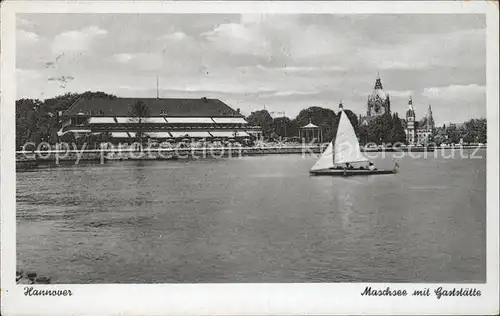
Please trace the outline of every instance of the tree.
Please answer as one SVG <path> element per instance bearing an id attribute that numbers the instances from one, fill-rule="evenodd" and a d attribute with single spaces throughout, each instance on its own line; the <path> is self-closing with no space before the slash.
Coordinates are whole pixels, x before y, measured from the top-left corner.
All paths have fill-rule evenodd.
<path id="1" fill-rule="evenodd" d="M 274 119 L 273 118 L 272 127 L 273 125 L 273 130 L 276 135 L 280 137 L 287 137 L 290 135 L 289 133 L 291 125 L 291 120 L 287 117 L 279 117 Z"/>
<path id="2" fill-rule="evenodd" d="M 298 122 L 297 119 L 292 119 L 290 122 L 287 133 L 288 137 L 298 137 L 298 135 L 299 127 L 300 127 Z"/>
<path id="3" fill-rule="evenodd" d="M 466 143 L 485 143 L 487 135 L 486 128 L 486 119 L 472 119 L 464 123 L 461 130 L 461 136 Z"/>
<path id="4" fill-rule="evenodd" d="M 112 100 L 118 98 L 114 95 L 105 93 L 105 92 L 98 91 L 96 92 L 87 91 L 83 93 L 82 92 L 81 96 L 87 99 L 92 99 L 96 98 L 105 99 L 103 98 Z"/>
<path id="5" fill-rule="evenodd" d="M 441 134 L 436 134 L 434 137 L 434 142 L 436 146 L 439 146 L 446 141 L 446 138 Z"/>
<path id="6" fill-rule="evenodd" d="M 358 137 L 360 141 L 360 143 L 364 145 L 367 143 L 368 143 L 368 126 L 363 124 L 358 126 Z"/>
<path id="7" fill-rule="evenodd" d="M 299 127 L 305 126 L 310 122 L 318 126 L 321 131 L 323 136 L 323 140 L 332 140 L 335 132 L 337 128 L 338 124 L 337 116 L 334 111 L 324 108 L 314 106 L 308 108 L 301 111 L 296 118 L 296 120 L 298 123 Z"/>
<path id="8" fill-rule="evenodd" d="M 272 118 L 267 110 L 258 110 L 260 111 L 255 111 L 250 114 L 246 119 L 249 125 L 254 126 L 259 126 L 262 128 L 263 136 L 265 137 L 269 137 L 272 132 L 273 119 Z"/>
<path id="9" fill-rule="evenodd" d="M 484 118 L 482 118 L 477 120 L 477 141 L 480 143 L 487 143 L 487 120 Z"/>
<path id="10" fill-rule="evenodd" d="M 447 127 L 445 131 L 446 138 L 448 141 L 448 143 L 456 144 L 459 143 L 461 136 L 459 131 L 456 126 L 457 125 L 451 125 Z"/>
<path id="11" fill-rule="evenodd" d="M 90 99 L 97 98 L 116 99 L 117 97 L 113 95 L 98 91 L 98 92 L 87 91 L 83 93 L 66 93 L 66 94 L 47 99 L 44 101 L 43 106 L 47 112 L 51 112 L 55 113 L 58 111 L 64 111 L 68 109 L 75 102 L 79 99 L 82 98 Z"/>
<path id="12" fill-rule="evenodd" d="M 142 119 L 147 117 L 151 114 L 149 108 L 145 102 L 141 100 L 137 100 L 131 107 L 129 110 L 129 114 L 132 116 L 137 118 L 140 130 L 136 133 L 136 137 L 138 138 L 142 148 L 143 140 L 142 123 Z"/>
<path id="13" fill-rule="evenodd" d="M 391 144 L 400 143 L 406 143 L 406 135 L 401 119 L 399 118 L 397 113 L 394 113 L 392 117 L 392 128 L 390 134 L 389 141 Z"/>
<path id="14" fill-rule="evenodd" d="M 21 99 L 16 101 L 16 148 L 20 148 L 27 142 L 33 142 L 37 145 L 42 141 L 47 141 L 49 137 L 50 126 L 56 123 L 43 109 L 43 104 L 40 100 L 26 99 Z"/>
<path id="15" fill-rule="evenodd" d="M 391 142 L 392 133 L 391 132 L 393 128 L 393 117 L 388 113 L 386 113 L 377 117 L 372 121 L 368 125 L 368 142 L 370 142 L 378 144 L 387 143 Z"/>
<path id="16" fill-rule="evenodd" d="M 477 119 L 474 118 L 466 122 L 459 127 L 454 124 L 450 124 L 449 126 L 437 130 L 436 136 L 441 136 L 438 138 L 444 138 L 446 143 L 450 144 L 457 144 L 462 140 L 466 143 L 487 143 L 487 122 L 485 118 L 481 118 Z"/>

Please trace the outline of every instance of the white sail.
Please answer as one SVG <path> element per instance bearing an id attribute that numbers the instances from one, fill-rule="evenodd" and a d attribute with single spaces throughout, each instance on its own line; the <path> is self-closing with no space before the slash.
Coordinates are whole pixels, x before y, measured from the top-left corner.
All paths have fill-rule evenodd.
<path id="1" fill-rule="evenodd" d="M 314 166 L 310 169 L 313 171 L 325 169 L 328 169 L 334 166 L 333 159 L 333 145 L 331 141 L 328 146 Z"/>
<path id="2" fill-rule="evenodd" d="M 358 140 L 355 133 L 354 129 L 345 113 L 341 110 L 341 115 L 335 140 L 334 151 L 334 163 L 337 164 L 353 163 L 358 162 L 365 162 L 369 160 L 361 152 Z"/>

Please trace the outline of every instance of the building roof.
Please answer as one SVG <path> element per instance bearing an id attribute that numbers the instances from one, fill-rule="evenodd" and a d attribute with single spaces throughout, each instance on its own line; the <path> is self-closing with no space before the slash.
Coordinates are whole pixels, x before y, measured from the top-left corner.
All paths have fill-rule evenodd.
<path id="1" fill-rule="evenodd" d="M 306 125 L 300 128 L 317 128 L 319 127 L 315 125 L 310 122 L 311 123 L 309 123 Z"/>
<path id="2" fill-rule="evenodd" d="M 84 115 L 116 117 L 117 116 L 130 116 L 130 109 L 137 101 L 141 101 L 145 103 L 149 111 L 149 116 L 166 116 L 189 117 L 193 116 L 200 117 L 244 117 L 242 115 L 223 102 L 217 99 L 209 99 L 205 98 L 199 99 L 153 98 L 118 98 L 114 99 L 104 98 L 95 98 L 89 99 L 81 97 L 62 115 L 67 116 L 75 116 L 80 114 Z"/>

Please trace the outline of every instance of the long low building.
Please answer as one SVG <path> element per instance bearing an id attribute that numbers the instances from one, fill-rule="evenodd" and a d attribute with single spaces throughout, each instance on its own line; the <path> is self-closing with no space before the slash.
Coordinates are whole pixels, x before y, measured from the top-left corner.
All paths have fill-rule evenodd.
<path id="1" fill-rule="evenodd" d="M 205 98 L 197 99 L 145 98 L 93 98 L 89 99 L 82 97 L 73 104 L 60 117 L 61 128 L 58 133 L 59 137 L 70 132 L 79 135 L 108 133 L 114 139 L 134 139 L 138 133 L 155 139 L 204 138 L 245 138 L 254 137 L 258 139 L 262 137 L 262 132 L 260 127 L 249 126 L 242 114 L 218 99 L 209 99 Z"/>

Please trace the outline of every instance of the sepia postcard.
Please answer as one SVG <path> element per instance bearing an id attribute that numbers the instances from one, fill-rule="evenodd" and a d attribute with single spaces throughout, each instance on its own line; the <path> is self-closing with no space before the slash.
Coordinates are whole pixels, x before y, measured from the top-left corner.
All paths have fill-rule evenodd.
<path id="1" fill-rule="evenodd" d="M 6 1 L 1 3 L 1 170 L 1 315 L 314 315 L 419 314 L 494 315 L 499 313 L 499 142 L 499 3 L 488 1 L 420 2 L 368 2 L 54 1 Z"/>

